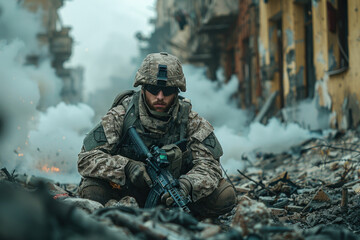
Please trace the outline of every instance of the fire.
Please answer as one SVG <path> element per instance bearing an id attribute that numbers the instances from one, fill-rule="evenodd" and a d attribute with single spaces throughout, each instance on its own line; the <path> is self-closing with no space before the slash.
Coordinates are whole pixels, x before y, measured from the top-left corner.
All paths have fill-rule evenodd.
<path id="1" fill-rule="evenodd" d="M 42 166 L 41 170 L 45 172 L 59 172 L 60 170 L 60 169 L 54 166 L 48 167 L 48 165 L 46 164 L 43 166 Z"/>

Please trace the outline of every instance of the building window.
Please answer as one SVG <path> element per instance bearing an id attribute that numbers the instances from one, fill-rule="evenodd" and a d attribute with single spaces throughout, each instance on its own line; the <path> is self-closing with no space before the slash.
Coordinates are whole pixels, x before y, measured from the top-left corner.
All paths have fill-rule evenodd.
<path id="1" fill-rule="evenodd" d="M 336 1 L 327 1 L 328 39 L 328 59 L 329 73 L 330 75 L 340 73 L 344 71 L 348 68 L 349 64 L 348 43 L 348 15 L 347 6 L 348 8 L 347 0 L 338 0 Z"/>

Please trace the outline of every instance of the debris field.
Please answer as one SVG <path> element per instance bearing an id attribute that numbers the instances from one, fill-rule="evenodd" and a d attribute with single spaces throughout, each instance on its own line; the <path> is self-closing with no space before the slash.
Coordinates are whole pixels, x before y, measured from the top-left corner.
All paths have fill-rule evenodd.
<path id="1" fill-rule="evenodd" d="M 79 198 L 76 193 L 78 185 L 57 183 L 49 179 L 9 171 L 5 168 L 0 169 L 0 239 L 176 239 L 346 239 L 360 239 L 360 133 L 356 131 L 343 132 L 334 130 L 325 137 L 310 139 L 280 154 L 257 153 L 241 156 L 247 167 L 228 177 L 237 193 L 238 203 L 231 212 L 214 219 L 198 219 L 177 209 L 166 209 L 162 206 L 152 209 L 140 209 L 132 198 L 124 198 L 119 201 L 111 200 L 105 205 L 86 199 Z"/>

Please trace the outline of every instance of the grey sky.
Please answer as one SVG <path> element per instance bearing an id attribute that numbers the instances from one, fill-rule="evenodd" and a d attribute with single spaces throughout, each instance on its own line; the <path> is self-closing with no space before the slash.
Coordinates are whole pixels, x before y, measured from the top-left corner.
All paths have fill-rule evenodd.
<path id="1" fill-rule="evenodd" d="M 60 12 L 61 17 L 64 25 L 72 27 L 71 35 L 74 37 L 75 43 L 71 59 L 66 65 L 73 66 L 81 65 L 85 67 L 85 80 L 84 84 L 86 97 L 97 89 L 107 87 L 110 83 L 110 78 L 116 76 L 127 78 L 131 76 L 136 67 L 130 63 L 131 59 L 137 55 L 138 51 L 137 42 L 134 37 L 135 34 L 138 30 L 148 35 L 152 30 L 152 26 L 148 23 L 150 18 L 155 16 L 154 6 L 155 0 L 135 0 L 131 1 L 119 0 L 77 0 L 73 1 L 66 1 Z"/>

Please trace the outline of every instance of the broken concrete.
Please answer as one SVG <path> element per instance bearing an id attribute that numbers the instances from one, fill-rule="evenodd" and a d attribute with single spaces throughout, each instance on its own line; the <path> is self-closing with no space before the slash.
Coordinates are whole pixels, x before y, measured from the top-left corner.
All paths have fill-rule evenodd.
<path id="1" fill-rule="evenodd" d="M 242 239 L 321 239 L 325 236 L 345 236 L 345 239 L 357 239 L 360 231 L 360 156 L 359 133 L 354 131 L 342 132 L 333 131 L 325 138 L 308 140 L 285 153 L 277 154 L 256 153 L 255 163 L 249 171 L 245 170 L 230 176 L 238 195 L 238 205 L 229 213 L 214 219 L 197 219 L 176 210 L 167 210 L 160 207 L 155 209 L 140 209 L 134 199 L 127 197 L 119 201 L 111 200 L 104 206 L 96 202 L 76 197 L 77 184 L 60 184 L 46 179 L 11 173 L 4 169 L 0 170 L 0 185 L 6 183 L 13 186 L 1 191 L 0 200 L 0 207 L 6 214 L 0 214 L 0 238 L 20 239 L 15 236 L 27 236 L 29 231 L 26 226 L 27 222 L 19 219 L 31 219 L 35 224 L 32 230 L 39 234 L 34 239 L 43 237 L 40 233 L 52 234 L 57 230 L 64 239 L 71 236 L 96 236 L 105 231 L 104 239 L 124 239 L 119 236 L 129 239 L 193 239 Z M 69 229 L 69 224 L 74 225 L 75 218 L 79 228 L 89 220 L 95 230 L 85 234 Z M 55 228 L 43 229 L 49 218 L 64 222 L 66 234 Z M 28 193 L 16 193 L 16 188 L 34 192 L 34 197 L 27 196 Z M 19 228 L 15 223 L 20 224 L 21 231 L 9 233 L 8 229 Z M 18 208 L 26 214 L 17 216 L 14 212 Z M 33 210 L 37 212 L 37 218 L 30 217 Z M 332 224 L 332 230 L 321 226 Z M 71 214 L 82 215 L 78 220 Z M 111 237 L 114 232 L 118 233 L 115 238 Z M 74 213 L 68 209 L 78 209 Z M 2 226 L 8 226 L 5 230 Z"/>

